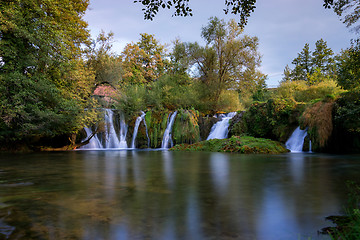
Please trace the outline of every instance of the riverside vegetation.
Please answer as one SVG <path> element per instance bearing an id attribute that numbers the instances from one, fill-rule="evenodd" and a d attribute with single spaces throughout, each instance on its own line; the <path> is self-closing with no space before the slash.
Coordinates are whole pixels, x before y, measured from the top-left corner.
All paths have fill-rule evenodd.
<path id="1" fill-rule="evenodd" d="M 25 149 L 32 150 L 49 148 L 72 149 L 81 145 L 84 126 L 94 126 L 99 133 L 107 128 L 101 125 L 102 112 L 99 108 L 121 109 L 130 127 L 142 110 L 146 112 L 145 120 L 148 126 L 151 147 L 159 147 L 168 115 L 162 113 L 179 110 L 181 115 L 175 120 L 173 138 L 174 144 L 195 143 L 205 139 L 216 119 L 210 118 L 217 113 L 234 111 L 245 112 L 230 123 L 229 136 L 252 136 L 284 142 L 298 125 L 309 130 L 307 142 L 311 140 L 315 151 L 359 152 L 359 126 L 357 119 L 359 108 L 359 41 L 353 41 L 351 46 L 335 55 L 322 38 L 316 42 L 314 51 L 310 51 L 310 45 L 306 44 L 302 50 L 292 62 L 293 68 L 285 67 L 283 81 L 277 89 L 270 90 L 265 87 L 266 75 L 260 72 L 261 55 L 258 51 L 258 38 L 243 34 L 243 29 L 233 20 L 226 22 L 215 17 L 210 18 L 208 24 L 201 29 L 200 34 L 207 45 L 203 46 L 197 43 L 187 42 L 175 39 L 170 50 L 156 39 L 154 35 L 142 33 L 138 42 L 127 44 L 120 56 L 112 51 L 112 33 L 102 33 L 95 39 L 91 39 L 83 15 L 90 3 L 85 0 L 78 0 L 71 3 L 56 4 L 51 0 L 44 6 L 32 1 L 24 3 L 15 1 L 0 5 L 2 12 L 0 19 L 1 27 L 0 104 L 0 140 L 2 149 L 13 150 Z M 94 96 L 94 90 L 100 86 L 107 86 L 114 90 L 109 94 Z M 144 142 L 144 130 L 140 130 L 138 142 Z"/>

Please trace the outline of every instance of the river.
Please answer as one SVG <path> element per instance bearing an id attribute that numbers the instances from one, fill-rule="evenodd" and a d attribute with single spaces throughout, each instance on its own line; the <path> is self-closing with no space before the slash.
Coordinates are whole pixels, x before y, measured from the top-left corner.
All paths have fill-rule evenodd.
<path id="1" fill-rule="evenodd" d="M 79 151 L 48 153 L 14 154 L 0 154 L 0 239 L 162 239 L 166 240 L 179 239 L 212 239 L 273 240 L 328 239 L 328 236 L 318 235 L 317 231 L 332 224 L 324 219 L 327 215 L 340 214 L 346 201 L 347 190 L 346 181 L 360 179 L 360 155 L 347 156 L 301 153 L 292 153 L 280 155 L 246 155 L 223 153 L 112 150 L 114 151 Z"/>

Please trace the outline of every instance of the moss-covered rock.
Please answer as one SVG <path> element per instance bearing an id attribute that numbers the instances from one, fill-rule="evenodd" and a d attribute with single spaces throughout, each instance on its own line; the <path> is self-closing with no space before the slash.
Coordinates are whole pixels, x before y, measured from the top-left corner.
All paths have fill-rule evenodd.
<path id="1" fill-rule="evenodd" d="M 153 148 L 160 148 L 165 130 L 167 125 L 167 121 L 170 113 L 169 111 L 148 111 L 145 116 L 146 126 L 147 124 L 148 129 L 148 133 L 150 141 L 150 147 Z"/>
<path id="2" fill-rule="evenodd" d="M 258 154 L 275 154 L 289 152 L 282 143 L 268 139 L 260 138 L 256 138 L 248 136 L 241 136 L 243 137 L 235 136 L 230 137 L 232 138 L 224 139 L 213 139 L 196 143 L 191 145 L 187 144 L 183 144 L 177 145 L 169 150 L 178 151 L 201 151 L 224 152 L 233 152 L 251 154 L 257 153 Z"/>
<path id="3" fill-rule="evenodd" d="M 219 121 L 219 119 L 214 117 L 206 116 L 201 116 L 198 118 L 198 122 L 200 134 L 200 140 L 206 140 L 210 133 L 212 127 L 215 123 Z"/>
<path id="4" fill-rule="evenodd" d="M 185 143 L 191 144 L 194 143 L 198 142 L 200 139 L 200 132 L 198 122 L 199 113 L 197 111 L 193 110 L 187 110 L 179 109 L 173 127 L 172 132 L 172 136 L 174 144 Z"/>

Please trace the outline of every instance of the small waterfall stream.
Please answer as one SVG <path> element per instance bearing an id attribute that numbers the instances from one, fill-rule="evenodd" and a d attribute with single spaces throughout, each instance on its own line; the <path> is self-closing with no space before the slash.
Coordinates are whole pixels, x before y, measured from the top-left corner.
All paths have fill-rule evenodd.
<path id="1" fill-rule="evenodd" d="M 228 134 L 228 130 L 229 124 L 230 119 L 234 117 L 236 114 L 236 112 L 231 112 L 227 114 L 222 116 L 222 119 L 212 126 L 210 133 L 207 139 L 205 140 L 216 139 L 223 139 L 227 138 Z"/>
<path id="2" fill-rule="evenodd" d="M 125 118 L 123 113 L 121 113 L 120 116 L 120 126 L 119 143 L 119 147 L 117 148 L 128 148 L 127 141 L 126 143 L 126 138 L 128 127 L 125 121 Z"/>
<path id="3" fill-rule="evenodd" d="M 113 120 L 113 111 L 110 109 L 106 109 L 105 112 L 105 129 L 106 137 L 105 148 L 120 148 L 120 142 L 115 130 Z"/>
<path id="4" fill-rule="evenodd" d="M 120 128 L 119 133 L 116 132 L 114 125 L 114 111 L 110 109 L 105 109 L 104 118 L 105 125 L 105 129 L 104 133 L 99 133 L 94 135 L 92 139 L 90 139 L 89 144 L 83 146 L 79 149 L 124 149 L 128 148 L 126 140 L 127 131 L 128 129 L 127 125 L 125 121 L 124 114 L 120 113 L 120 124 L 119 122 Z M 85 129 L 87 136 L 87 140 L 92 134 L 92 130 L 86 127 Z"/>
<path id="5" fill-rule="evenodd" d="M 172 142 L 171 133 L 173 124 L 175 120 L 176 114 L 177 116 L 177 111 L 173 112 L 175 113 L 169 115 L 167 126 L 163 136 L 162 144 L 161 148 L 165 148 L 164 149 L 168 148 L 169 144 L 169 140 L 171 148 L 173 144 Z"/>
<path id="6" fill-rule="evenodd" d="M 135 142 L 140 124 L 144 119 L 145 118 L 145 114 L 144 112 L 140 112 L 142 113 L 141 116 L 137 117 L 134 128 L 133 135 L 132 139 L 131 148 L 136 148 L 135 146 Z M 145 125 L 146 127 L 146 122 Z"/>
<path id="7" fill-rule="evenodd" d="M 307 129 L 303 130 L 300 129 L 300 127 L 297 127 L 292 134 L 285 144 L 286 148 L 290 150 L 292 152 L 302 152 L 303 150 L 303 146 L 305 137 L 307 136 Z"/>

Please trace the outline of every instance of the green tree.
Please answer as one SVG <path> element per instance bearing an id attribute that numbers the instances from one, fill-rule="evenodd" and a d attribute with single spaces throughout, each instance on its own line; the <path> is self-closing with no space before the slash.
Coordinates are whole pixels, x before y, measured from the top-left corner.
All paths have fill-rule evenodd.
<path id="1" fill-rule="evenodd" d="M 316 71 L 315 70 L 315 69 L 319 69 L 322 74 L 327 75 L 334 75 L 335 69 L 335 62 L 333 56 L 334 54 L 332 50 L 328 47 L 327 46 L 327 42 L 322 39 L 319 39 L 315 44 L 315 49 L 313 53 L 312 51 L 312 57 L 311 62 L 312 66 L 312 72 Z"/>
<path id="2" fill-rule="evenodd" d="M 301 52 L 297 54 L 299 55 L 291 63 L 295 65 L 293 70 L 287 65 L 284 70 L 284 76 L 283 81 L 296 81 L 301 80 L 306 81 L 308 85 L 314 84 L 325 79 L 332 78 L 336 77 L 335 65 L 335 61 L 333 57 L 333 51 L 327 47 L 327 43 L 322 38 L 315 43 L 315 50 L 311 53 L 309 45 L 307 42 Z"/>
<path id="3" fill-rule="evenodd" d="M 198 77 L 205 86 L 204 95 L 211 99 L 214 104 L 218 102 L 223 91 L 230 90 L 237 90 L 241 92 L 258 90 L 257 86 L 264 84 L 265 76 L 259 72 L 258 68 L 261 62 L 260 54 L 258 52 L 258 37 L 242 36 L 242 30 L 233 19 L 227 23 L 215 17 L 211 17 L 207 26 L 203 27 L 201 35 L 207 44 L 204 48 L 197 43 L 180 43 L 183 45 L 176 48 L 181 50 L 181 59 L 189 59 L 184 61 L 190 69 L 196 68 Z"/>
<path id="4" fill-rule="evenodd" d="M 0 142 L 9 144 L 13 141 L 33 141 L 45 137 L 53 137 L 61 135 L 72 135 L 82 128 L 85 122 L 92 119 L 91 111 L 84 110 L 89 104 L 88 98 L 91 91 L 90 87 L 94 78 L 91 72 L 87 71 L 84 62 L 81 58 L 83 52 L 81 48 L 82 44 L 88 44 L 89 34 L 86 28 L 87 24 L 82 18 L 89 4 L 88 0 L 41 1 L 33 0 L 11 0 L 0 2 L 0 57 L 1 61 L 0 68 Z"/>
<path id="5" fill-rule="evenodd" d="M 135 43 L 131 43 L 126 45 L 121 55 L 123 60 L 123 65 L 124 73 L 123 78 L 125 82 L 138 84 L 144 83 L 148 83 L 154 81 L 160 77 L 164 73 L 165 69 L 166 61 L 164 60 L 165 52 L 165 46 L 160 44 L 155 38 L 154 35 L 150 35 L 145 33 L 141 34 L 141 38 L 139 42 Z"/>
<path id="6" fill-rule="evenodd" d="M 298 56 L 291 63 L 295 65 L 294 69 L 291 74 L 293 80 L 303 80 L 307 81 L 307 77 L 311 72 L 312 65 L 311 58 L 311 52 L 309 48 L 309 44 L 307 42 L 304 47 L 300 53 L 298 53 Z"/>
<path id="7" fill-rule="evenodd" d="M 113 33 L 111 32 L 106 35 L 103 30 L 99 35 L 96 40 L 93 40 L 91 44 L 87 50 L 87 63 L 88 67 L 94 71 L 95 75 L 95 80 L 96 84 L 94 88 L 99 84 L 103 84 L 105 83 L 109 84 L 115 88 L 117 88 L 122 81 L 122 73 L 123 75 L 122 67 L 122 63 L 121 58 L 112 51 L 112 47 Z"/>
<path id="8" fill-rule="evenodd" d="M 351 47 L 345 50 L 343 50 L 339 56 L 338 61 L 338 84 L 343 88 L 347 90 L 351 90 L 360 87 L 360 40 L 358 40 L 353 43 Z"/>

